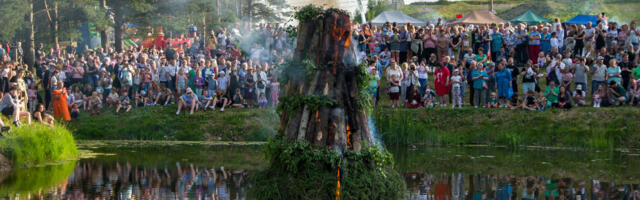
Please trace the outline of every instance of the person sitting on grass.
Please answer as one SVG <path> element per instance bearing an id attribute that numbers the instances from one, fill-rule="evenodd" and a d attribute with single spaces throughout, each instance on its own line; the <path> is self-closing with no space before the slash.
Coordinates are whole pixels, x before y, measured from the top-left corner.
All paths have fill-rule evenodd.
<path id="1" fill-rule="evenodd" d="M 164 87 L 163 85 L 161 90 L 157 95 L 154 104 L 159 105 L 161 105 L 160 104 L 165 106 L 169 104 L 174 97 L 172 90 L 165 86 Z"/>
<path id="2" fill-rule="evenodd" d="M 499 106 L 499 102 L 497 97 L 497 93 L 495 92 L 491 92 L 487 107 L 488 108 L 498 108 Z"/>
<path id="3" fill-rule="evenodd" d="M 50 127 L 53 127 L 54 123 L 54 117 L 51 115 L 46 113 L 45 110 L 44 106 L 43 104 L 39 104 L 36 109 L 33 113 L 33 118 L 37 120 L 39 122 Z"/>
<path id="4" fill-rule="evenodd" d="M 233 102 L 231 106 L 235 107 L 236 108 L 244 108 L 244 102 L 245 100 L 241 94 L 240 90 L 241 89 L 237 88 L 233 97 Z"/>
<path id="5" fill-rule="evenodd" d="M 3 96 L 2 100 L 0 100 L 0 110 L 3 115 L 7 117 L 13 117 L 13 124 L 17 127 L 21 126 L 20 122 L 20 118 L 26 118 L 29 125 L 31 124 L 31 116 L 29 112 L 24 111 L 25 109 L 22 102 L 18 97 L 18 92 L 17 87 L 11 86 L 8 93 Z M 4 125 L 2 129 L 4 131 Z"/>
<path id="6" fill-rule="evenodd" d="M 537 99 L 533 90 L 528 90 L 530 91 L 527 91 L 526 95 L 524 98 L 522 108 L 525 109 L 530 110 L 534 110 L 534 112 L 537 108 Z"/>
<path id="7" fill-rule="evenodd" d="M 100 115 L 100 110 L 102 107 L 102 100 L 98 92 L 94 91 L 90 97 L 89 100 L 88 105 L 89 105 L 88 109 L 91 110 L 91 115 L 96 115 L 94 114 Z"/>
<path id="8" fill-rule="evenodd" d="M 523 105 L 517 94 L 518 93 L 514 93 L 510 99 L 507 105 L 508 108 L 512 110 L 520 108 L 523 108 Z"/>
<path id="9" fill-rule="evenodd" d="M 536 105 L 537 103 L 537 109 L 540 111 L 544 111 L 547 107 L 547 99 L 543 92 L 540 92 L 538 95 Z"/>
<path id="10" fill-rule="evenodd" d="M 221 107 L 220 111 L 223 112 L 224 112 L 225 107 L 226 107 L 232 104 L 231 103 L 225 95 L 225 90 L 219 89 L 218 89 L 214 98 L 214 109 L 216 105 Z"/>
<path id="11" fill-rule="evenodd" d="M 434 106 L 435 93 L 431 88 L 429 84 L 426 84 L 425 88 L 425 92 L 422 99 L 423 105 L 425 108 L 429 108 Z"/>
<path id="12" fill-rule="evenodd" d="M 197 97 L 190 88 L 186 88 L 186 92 L 179 97 L 177 110 L 176 115 L 179 115 L 182 109 L 190 109 L 190 114 L 193 114 L 194 110 L 197 110 L 198 106 L 198 99 Z"/>
<path id="13" fill-rule="evenodd" d="M 142 107 L 146 106 L 148 98 L 147 92 L 143 89 L 140 89 L 140 91 L 136 93 L 135 104 L 138 107 Z"/>
<path id="14" fill-rule="evenodd" d="M 106 101 L 107 105 L 110 107 L 114 107 L 118 105 L 119 101 L 119 96 L 117 90 L 113 89 L 114 90 L 111 90 L 109 95 L 107 96 Z"/>
<path id="15" fill-rule="evenodd" d="M 205 110 L 208 108 L 213 110 L 215 109 L 214 104 L 214 98 L 209 92 L 209 90 L 202 90 L 202 94 L 200 98 L 201 99 L 202 99 L 201 103 L 203 104 L 203 110 Z"/>
<path id="16" fill-rule="evenodd" d="M 544 94 L 547 100 L 547 104 L 546 107 L 557 107 L 559 91 L 559 88 L 556 87 L 556 83 L 554 81 L 550 81 L 549 84 L 549 86 L 545 89 Z"/>
<path id="17" fill-rule="evenodd" d="M 130 111 L 132 107 L 130 103 L 130 99 L 126 90 L 123 90 L 121 93 L 116 109 L 116 114 L 118 114 L 121 108 L 125 108 L 125 112 L 129 112 Z"/>
<path id="18" fill-rule="evenodd" d="M 598 85 L 598 87 L 596 91 L 594 92 L 593 97 L 593 103 L 595 108 L 599 108 L 600 107 L 603 100 L 604 99 L 606 98 L 606 90 L 605 90 L 603 85 Z"/>
<path id="19" fill-rule="evenodd" d="M 409 90 L 408 95 L 408 101 L 406 104 L 407 107 L 412 108 L 418 108 L 422 105 L 421 100 L 419 89 L 419 86 L 415 85 L 414 86 L 408 89 Z"/>
<path id="20" fill-rule="evenodd" d="M 631 83 L 632 85 L 630 91 L 631 100 L 630 103 L 632 106 L 635 105 L 640 105 L 640 80 L 637 80 L 633 81 L 632 79 Z M 637 68 L 640 69 L 640 67 Z"/>
<path id="21" fill-rule="evenodd" d="M 585 106 L 586 104 L 586 99 L 585 101 L 586 93 L 582 88 L 582 85 L 576 85 L 576 89 L 573 93 L 573 98 L 576 106 Z"/>
<path id="22" fill-rule="evenodd" d="M 612 105 L 621 105 L 626 102 L 626 92 L 624 88 L 616 81 L 610 81 L 608 90 L 607 95 L 609 102 Z"/>
<path id="23" fill-rule="evenodd" d="M 266 94 L 265 93 L 261 93 L 258 99 L 258 105 L 260 108 L 264 108 L 267 107 L 268 103 L 268 101 L 266 97 Z"/>

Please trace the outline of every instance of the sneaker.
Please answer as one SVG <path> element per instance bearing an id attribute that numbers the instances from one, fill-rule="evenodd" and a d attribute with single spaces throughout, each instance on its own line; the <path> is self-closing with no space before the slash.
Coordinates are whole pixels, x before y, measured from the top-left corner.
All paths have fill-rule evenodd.
<path id="1" fill-rule="evenodd" d="M 13 123 L 16 127 L 20 127 L 21 125 L 19 121 L 14 121 Z"/>
<path id="2" fill-rule="evenodd" d="M 176 115 L 179 115 L 180 112 L 178 111 L 177 110 Z"/>
<path id="3" fill-rule="evenodd" d="M 190 111 L 190 115 L 193 115 L 193 111 Z"/>
<path id="4" fill-rule="evenodd" d="M 224 107 L 219 110 L 222 112 L 224 112 Z"/>
<path id="5" fill-rule="evenodd" d="M 477 107 L 479 106 L 474 106 L 475 109 L 479 108 Z"/>
<path id="6" fill-rule="evenodd" d="M 455 107 L 455 105 L 452 105 L 451 108 L 454 109 Z"/>

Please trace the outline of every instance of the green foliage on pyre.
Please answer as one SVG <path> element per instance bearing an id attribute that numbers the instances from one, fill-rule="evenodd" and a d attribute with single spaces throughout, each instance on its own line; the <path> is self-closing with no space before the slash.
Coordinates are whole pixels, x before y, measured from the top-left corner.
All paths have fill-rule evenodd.
<path id="1" fill-rule="evenodd" d="M 317 16 L 322 12 L 322 8 L 314 5 L 313 4 L 309 4 L 303 7 L 298 11 L 294 14 L 294 18 L 298 20 L 300 22 L 305 22 L 309 21 L 313 19 Z"/>
<path id="2" fill-rule="evenodd" d="M 405 183 L 401 176 L 393 168 L 393 159 L 391 154 L 375 147 L 367 147 L 360 151 L 346 151 L 342 155 L 328 147 L 314 147 L 306 141 L 299 141 L 290 143 L 281 138 L 275 138 L 265 145 L 266 158 L 271 161 L 271 166 L 264 171 L 250 177 L 255 181 L 254 186 L 248 193 L 250 199 L 335 199 L 337 187 L 337 171 L 340 170 L 340 199 L 404 199 Z"/>

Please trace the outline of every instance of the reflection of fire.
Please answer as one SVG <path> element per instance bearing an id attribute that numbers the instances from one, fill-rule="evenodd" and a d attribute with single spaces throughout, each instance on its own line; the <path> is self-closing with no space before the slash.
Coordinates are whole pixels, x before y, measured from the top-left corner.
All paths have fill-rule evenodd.
<path id="1" fill-rule="evenodd" d="M 350 136 L 352 133 L 349 125 L 348 122 L 346 126 L 347 138 L 347 148 L 349 148 L 350 150 L 351 146 L 351 140 Z"/>
<path id="2" fill-rule="evenodd" d="M 340 199 L 340 190 L 341 186 L 340 179 L 340 168 L 338 168 L 337 173 L 337 181 L 336 196 L 336 200 Z"/>

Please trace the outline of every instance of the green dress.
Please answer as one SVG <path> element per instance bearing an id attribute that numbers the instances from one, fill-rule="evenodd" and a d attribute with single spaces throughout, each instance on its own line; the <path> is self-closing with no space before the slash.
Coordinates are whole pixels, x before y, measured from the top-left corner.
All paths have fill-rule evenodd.
<path id="1" fill-rule="evenodd" d="M 192 69 L 190 69 L 190 71 L 188 73 L 189 78 L 188 79 L 188 87 L 192 89 L 194 91 L 196 90 L 194 81 L 196 76 L 196 72 Z"/>

